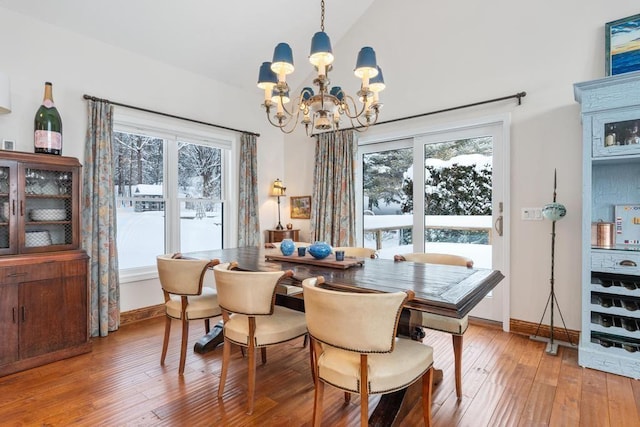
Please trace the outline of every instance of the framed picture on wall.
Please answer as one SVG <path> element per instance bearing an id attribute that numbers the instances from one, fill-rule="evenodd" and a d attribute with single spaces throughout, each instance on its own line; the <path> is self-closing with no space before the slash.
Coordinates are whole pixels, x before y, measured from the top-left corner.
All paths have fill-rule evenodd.
<path id="1" fill-rule="evenodd" d="M 311 196 L 302 196 L 298 197 L 293 195 L 290 199 L 290 217 L 293 219 L 310 219 L 311 207 Z"/>
<path id="2" fill-rule="evenodd" d="M 606 76 L 615 75 L 640 70 L 640 14 L 639 14 L 607 23 L 605 27 L 606 31 L 605 37 L 606 45 Z"/>

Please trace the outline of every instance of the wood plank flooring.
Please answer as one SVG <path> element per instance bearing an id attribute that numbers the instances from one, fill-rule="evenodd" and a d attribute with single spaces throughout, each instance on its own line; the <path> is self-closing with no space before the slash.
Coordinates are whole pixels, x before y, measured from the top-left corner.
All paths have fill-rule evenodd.
<path id="1" fill-rule="evenodd" d="M 246 360 L 234 350 L 224 398 L 220 401 L 216 397 L 221 360 L 221 348 L 204 355 L 192 353 L 193 344 L 205 331 L 202 323 L 192 323 L 184 377 L 178 375 L 179 324 L 175 323 L 165 367 L 159 366 L 164 318 L 156 318 L 127 325 L 105 338 L 96 338 L 91 353 L 0 378 L 0 426 L 310 426 L 313 403 L 313 388 L 308 362 L 308 349 L 302 349 L 302 339 L 270 349 L 267 364 L 258 366 L 255 412 L 251 416 L 244 414 L 247 375 Z M 486 325 L 472 324 L 465 335 L 463 362 L 463 399 L 459 403 L 455 396 L 452 347 L 450 335 L 429 331 L 424 341 L 435 348 L 436 365 L 444 370 L 444 381 L 434 390 L 432 411 L 434 426 L 595 426 L 599 427 L 640 426 L 640 386 L 636 380 L 578 367 L 576 349 L 560 347 L 556 357 L 544 353 L 545 344 Z M 343 404 L 343 394 L 328 386 L 325 390 L 324 426 L 355 426 L 359 419 L 359 400 L 356 395 L 348 405 Z M 422 425 L 419 403 L 402 423 L 407 426 Z M 370 405 L 377 403 L 378 397 L 371 397 Z"/>

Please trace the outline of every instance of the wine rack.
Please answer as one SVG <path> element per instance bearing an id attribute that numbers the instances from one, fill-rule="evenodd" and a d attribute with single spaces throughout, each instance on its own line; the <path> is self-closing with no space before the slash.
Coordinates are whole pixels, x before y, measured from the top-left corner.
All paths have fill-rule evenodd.
<path id="1" fill-rule="evenodd" d="M 630 240 L 622 239 L 624 224 L 616 211 L 622 206 L 640 206 L 640 188 L 638 184 L 638 172 L 640 165 L 640 145 L 637 136 L 640 119 L 640 72 L 632 72 L 573 85 L 575 98 L 581 105 L 583 140 L 582 266 L 582 324 L 579 351 L 579 365 L 586 367 L 639 379 L 640 375 L 640 246 L 633 243 L 640 240 L 640 228 L 624 230 L 631 235 Z M 592 224 L 599 222 L 616 223 L 615 240 L 605 247 L 592 246 L 591 232 Z"/>

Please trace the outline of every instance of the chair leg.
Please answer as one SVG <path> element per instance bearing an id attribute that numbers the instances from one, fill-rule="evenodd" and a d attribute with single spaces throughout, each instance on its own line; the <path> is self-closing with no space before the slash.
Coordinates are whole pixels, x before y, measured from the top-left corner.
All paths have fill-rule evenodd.
<path id="1" fill-rule="evenodd" d="M 265 347 L 261 347 L 261 360 L 262 364 L 266 364 L 267 362 L 267 348 Z"/>
<path id="2" fill-rule="evenodd" d="M 462 373 L 462 361 L 463 339 L 463 335 L 452 335 L 453 343 L 454 356 L 455 370 L 455 374 L 456 394 L 459 401 L 462 397 L 462 381 L 461 377 Z"/>
<path id="3" fill-rule="evenodd" d="M 160 364 L 164 365 L 165 360 L 167 352 L 171 326 L 172 319 L 170 317 L 166 316 L 164 337 Z"/>
<path id="4" fill-rule="evenodd" d="M 323 407 L 324 383 L 316 376 L 315 385 L 314 401 L 313 418 L 313 427 L 319 427 L 321 426 Z"/>
<path id="5" fill-rule="evenodd" d="M 256 326 L 255 317 L 249 317 L 249 344 L 247 349 L 248 357 L 248 397 L 247 414 L 250 415 L 253 413 L 254 405 L 255 388 L 256 370 L 256 361 L 255 332 Z"/>
<path id="6" fill-rule="evenodd" d="M 186 353 L 188 337 L 189 323 L 183 313 L 182 324 L 182 328 L 181 349 L 180 356 L 179 375 L 183 375 L 185 367 L 186 357 Z"/>
<path id="7" fill-rule="evenodd" d="M 311 373 L 312 377 L 312 381 L 315 385 L 316 375 L 317 375 L 316 370 L 316 365 L 315 361 L 316 357 L 314 348 L 313 339 L 311 339 L 309 344 L 310 366 Z"/>
<path id="8" fill-rule="evenodd" d="M 361 414 L 360 421 L 361 427 L 368 427 L 368 399 L 369 395 L 368 390 L 368 371 L 367 354 L 360 354 L 360 362 L 360 398 L 361 400 L 360 405 L 361 409 L 360 414 Z"/>
<path id="9" fill-rule="evenodd" d="M 218 391 L 218 398 L 222 398 L 224 390 L 228 368 L 228 365 L 230 361 L 231 347 L 232 346 L 231 342 L 224 338 L 223 351 L 223 357 L 221 370 Z"/>
<path id="10" fill-rule="evenodd" d="M 431 427 L 431 416 L 432 394 L 433 368 L 433 365 L 422 377 L 422 395 L 423 415 L 424 423 L 426 427 Z"/>
<path id="11" fill-rule="evenodd" d="M 204 320 L 205 326 L 205 331 L 207 335 L 210 331 L 210 319 L 208 318 Z"/>

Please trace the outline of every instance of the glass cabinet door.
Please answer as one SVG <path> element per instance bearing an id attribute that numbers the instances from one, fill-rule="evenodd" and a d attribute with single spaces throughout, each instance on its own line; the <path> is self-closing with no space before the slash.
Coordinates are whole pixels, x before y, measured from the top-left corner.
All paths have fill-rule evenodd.
<path id="1" fill-rule="evenodd" d="M 593 157 L 606 157 L 611 156 L 634 155 L 640 154 L 640 114 L 637 112 L 626 111 L 614 114 L 608 113 L 594 117 L 593 138 Z"/>
<path id="2" fill-rule="evenodd" d="M 35 167 L 24 167 L 24 200 L 21 204 L 21 215 L 24 221 L 24 248 L 36 252 L 41 250 L 52 250 L 51 246 L 72 245 L 74 241 L 72 220 L 73 210 L 72 198 L 73 184 L 73 170 L 57 170 Z"/>
<path id="3" fill-rule="evenodd" d="M 10 220 L 11 206 L 12 201 L 10 196 L 11 180 L 11 170 L 9 166 L 0 165 L 0 250 L 10 248 L 11 222 Z"/>

